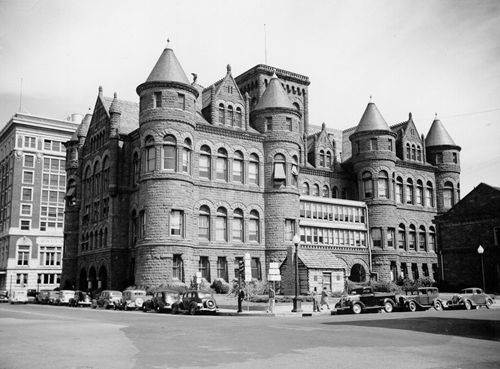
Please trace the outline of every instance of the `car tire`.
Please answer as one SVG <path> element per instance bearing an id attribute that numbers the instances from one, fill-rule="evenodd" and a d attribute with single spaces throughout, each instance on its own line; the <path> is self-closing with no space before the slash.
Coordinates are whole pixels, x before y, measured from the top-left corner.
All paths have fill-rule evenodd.
<path id="1" fill-rule="evenodd" d="M 471 302 L 468 300 L 467 299 L 464 303 L 464 306 L 466 310 L 471 310 L 472 306 Z"/>
<path id="2" fill-rule="evenodd" d="M 408 304 L 408 308 L 411 312 L 415 312 L 417 310 L 417 306 L 415 302 L 414 301 L 410 301 Z M 385 309 L 385 306 L 384 307 Z"/>
<path id="3" fill-rule="evenodd" d="M 439 311 L 443 310 L 443 306 L 441 302 L 442 301 L 436 300 L 435 300 L 433 304 L 434 309 L 438 311 Z"/>
<path id="4" fill-rule="evenodd" d="M 189 309 L 189 314 L 192 315 L 196 315 L 197 311 L 197 304 L 194 302 L 190 304 Z"/>
<path id="5" fill-rule="evenodd" d="M 388 301 L 384 303 L 384 311 L 387 313 L 391 313 L 393 311 L 394 307 L 392 303 Z"/>
<path id="6" fill-rule="evenodd" d="M 354 314 L 360 314 L 362 312 L 362 308 L 360 304 L 354 304 L 351 309 Z"/>
<path id="7" fill-rule="evenodd" d="M 486 305 L 485 305 L 487 309 L 490 309 L 490 306 L 493 305 L 493 300 L 491 299 L 487 299 L 486 301 Z"/>

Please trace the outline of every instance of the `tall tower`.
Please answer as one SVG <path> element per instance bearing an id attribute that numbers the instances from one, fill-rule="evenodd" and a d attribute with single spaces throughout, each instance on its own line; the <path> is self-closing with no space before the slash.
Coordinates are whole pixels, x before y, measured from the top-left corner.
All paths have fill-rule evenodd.
<path id="1" fill-rule="evenodd" d="M 61 281 L 60 285 L 64 288 L 72 288 L 87 289 L 87 285 L 78 285 L 79 281 L 77 274 L 77 267 L 78 247 L 80 243 L 79 237 L 80 231 L 80 216 L 82 183 L 82 171 L 81 164 L 82 150 L 90 123 L 93 115 L 89 113 L 85 115 L 82 122 L 68 142 L 65 143 L 66 151 L 66 168 L 68 189 L 66 195 L 66 201 L 67 203 L 64 214 L 64 250 L 62 268 Z"/>
<path id="2" fill-rule="evenodd" d="M 447 211 L 459 201 L 460 197 L 460 159 L 459 154 L 461 149 L 453 140 L 440 120 L 436 117 L 433 122 L 425 140 L 427 161 L 439 168 L 436 174 L 436 188 L 437 210 L 439 214 Z"/>
<path id="3" fill-rule="evenodd" d="M 395 169 L 396 157 L 395 133 L 391 131 L 389 127 L 374 103 L 370 102 L 367 106 L 363 115 L 354 133 L 349 137 L 352 145 L 352 159 L 354 171 L 357 181 L 358 199 L 367 203 L 370 232 L 374 229 L 381 232 L 380 239 L 386 239 L 386 232 L 389 227 L 393 227 L 393 220 L 397 218 L 396 206 L 393 193 L 392 178 Z M 380 262 L 374 263 L 370 271 L 380 273 L 389 270 L 389 265 L 384 265 L 384 258 L 380 258 Z M 374 250 L 373 260 L 377 259 L 377 255 Z M 382 255 L 386 250 L 380 250 Z"/>
<path id="4" fill-rule="evenodd" d="M 288 247 L 292 246 L 291 239 L 284 239 L 284 227 L 289 227 L 289 234 L 295 234 L 299 232 L 299 201 L 298 178 L 299 158 L 301 147 L 301 137 L 300 130 L 301 114 L 291 102 L 275 73 L 270 80 L 266 89 L 251 114 L 251 122 L 253 127 L 265 135 L 264 146 L 264 197 L 266 216 L 265 222 L 266 246 L 266 263 L 284 258 Z"/>
<path id="5" fill-rule="evenodd" d="M 192 248 L 192 236 L 188 233 L 197 228 L 185 223 L 192 219 L 193 199 L 193 181 L 191 175 L 191 153 L 194 146 L 194 140 L 197 89 L 190 84 L 172 49 L 166 46 L 146 81 L 137 87 L 137 92 L 140 97 L 139 128 L 141 149 L 143 160 L 139 183 L 138 213 L 141 232 L 136 247 L 136 265 L 135 284 L 155 286 L 172 279 L 172 263 L 174 255 L 184 255 L 185 260 L 189 258 L 185 253 Z"/>

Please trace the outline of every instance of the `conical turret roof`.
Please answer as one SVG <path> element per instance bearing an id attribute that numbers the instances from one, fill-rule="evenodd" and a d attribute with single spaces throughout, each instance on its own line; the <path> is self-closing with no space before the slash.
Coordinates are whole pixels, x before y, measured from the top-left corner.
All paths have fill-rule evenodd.
<path id="1" fill-rule="evenodd" d="M 255 110 L 259 110 L 269 108 L 284 108 L 296 110 L 295 109 L 288 96 L 276 74 L 273 75 L 267 87 L 255 108 Z"/>
<path id="2" fill-rule="evenodd" d="M 184 83 L 189 85 L 190 83 L 181 65 L 175 55 L 172 49 L 167 46 L 163 51 L 157 62 L 154 67 L 146 81 L 147 82 L 155 82 L 162 81 L 175 82 L 179 82 Z"/>
<path id="3" fill-rule="evenodd" d="M 425 142 L 427 147 L 439 146 L 446 145 L 457 146 L 449 134 L 440 120 L 436 117 L 433 122 L 427 135 Z"/>
<path id="4" fill-rule="evenodd" d="M 80 137 L 86 137 L 92 118 L 92 115 L 89 111 L 84 117 L 82 121 L 76 130 L 73 134 L 70 140 L 71 141 L 78 141 Z"/>
<path id="5" fill-rule="evenodd" d="M 384 119 L 376 106 L 374 102 L 369 102 L 361 119 L 354 133 L 365 131 L 382 130 L 391 131 L 388 125 Z"/>

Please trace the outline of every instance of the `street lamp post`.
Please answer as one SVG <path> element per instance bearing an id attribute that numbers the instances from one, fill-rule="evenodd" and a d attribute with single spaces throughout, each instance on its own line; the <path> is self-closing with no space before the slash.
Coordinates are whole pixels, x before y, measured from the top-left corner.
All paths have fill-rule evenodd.
<path id="1" fill-rule="evenodd" d="M 482 284 L 483 292 L 485 292 L 485 279 L 484 268 L 484 264 L 483 257 L 484 249 L 480 244 L 479 247 L 477 249 L 478 254 L 480 255 L 481 261 L 481 266 L 482 280 Z"/>
<path id="2" fill-rule="evenodd" d="M 300 242 L 300 238 L 296 233 L 293 238 L 293 242 L 295 246 L 295 256 L 294 260 L 295 278 L 295 296 L 293 300 L 293 307 L 292 312 L 302 312 L 301 305 L 301 301 L 298 297 L 299 291 L 298 292 L 299 286 L 299 278 L 298 257 L 298 251 Z"/>

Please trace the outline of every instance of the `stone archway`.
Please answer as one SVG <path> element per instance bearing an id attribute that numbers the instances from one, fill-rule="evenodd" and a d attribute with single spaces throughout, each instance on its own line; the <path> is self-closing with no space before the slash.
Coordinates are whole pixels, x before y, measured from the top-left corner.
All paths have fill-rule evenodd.
<path id="1" fill-rule="evenodd" d="M 82 268 L 80 274 L 78 282 L 78 289 L 86 291 L 88 288 L 87 273 L 85 269 L 86 268 Z"/>
<path id="2" fill-rule="evenodd" d="M 350 273 L 349 279 L 353 282 L 365 282 L 366 280 L 366 270 L 364 266 L 358 263 L 352 266 Z"/>
<path id="3" fill-rule="evenodd" d="M 107 289 L 107 271 L 105 267 L 103 266 L 99 267 L 98 288 L 101 290 Z"/>

